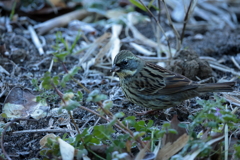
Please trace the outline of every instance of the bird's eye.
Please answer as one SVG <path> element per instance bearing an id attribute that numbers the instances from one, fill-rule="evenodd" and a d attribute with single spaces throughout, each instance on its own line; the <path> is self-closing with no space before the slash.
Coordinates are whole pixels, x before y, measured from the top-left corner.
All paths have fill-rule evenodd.
<path id="1" fill-rule="evenodd" d="M 128 61 L 124 60 L 122 63 L 125 65 L 128 64 Z"/>

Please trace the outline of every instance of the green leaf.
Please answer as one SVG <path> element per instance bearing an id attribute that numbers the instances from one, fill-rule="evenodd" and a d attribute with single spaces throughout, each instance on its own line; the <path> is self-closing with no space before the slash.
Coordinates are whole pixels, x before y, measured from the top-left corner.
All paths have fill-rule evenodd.
<path id="1" fill-rule="evenodd" d="M 113 107 L 113 102 L 109 100 L 107 100 L 103 102 L 103 108 L 108 110 Z"/>
<path id="2" fill-rule="evenodd" d="M 145 132 L 134 132 L 133 136 L 134 134 L 134 139 L 136 139 L 140 137 L 141 137 L 147 133 Z"/>
<path id="3" fill-rule="evenodd" d="M 159 137 L 163 137 L 166 133 L 166 130 L 160 130 L 162 131 L 158 132 L 157 136 Z"/>
<path id="4" fill-rule="evenodd" d="M 74 75 L 78 73 L 78 72 L 81 68 L 77 66 L 74 66 L 68 73 L 64 75 L 61 81 L 61 84 L 64 88 L 66 84 L 66 82 L 67 82 L 71 80 L 74 76 Z"/>
<path id="5" fill-rule="evenodd" d="M 184 123 L 179 123 L 178 125 L 179 127 L 187 129 L 188 125 Z"/>
<path id="6" fill-rule="evenodd" d="M 136 121 L 136 117 L 134 116 L 130 116 L 128 117 L 127 117 L 123 120 L 123 124 L 130 127 L 135 125 Z"/>
<path id="7" fill-rule="evenodd" d="M 223 115 L 222 115 L 224 120 L 227 122 L 231 121 L 235 121 L 236 119 L 234 115 L 232 114 L 233 115 L 229 114 L 225 114 Z"/>
<path id="8" fill-rule="evenodd" d="M 76 157 L 78 160 L 82 159 L 84 155 L 85 156 L 88 155 L 88 151 L 85 149 L 81 149 L 83 150 L 76 149 L 78 150 L 75 150 L 76 155 L 77 153 Z"/>
<path id="9" fill-rule="evenodd" d="M 234 148 L 236 152 L 235 154 L 237 158 L 240 158 L 240 145 L 238 144 L 234 144 Z"/>
<path id="10" fill-rule="evenodd" d="M 80 32 L 79 32 L 74 41 L 69 51 L 71 55 L 72 54 L 74 47 L 75 49 L 76 44 L 81 37 L 81 36 Z"/>
<path id="11" fill-rule="evenodd" d="M 113 126 L 107 125 L 97 125 L 99 126 L 94 126 L 93 132 L 93 136 L 97 137 L 97 138 L 102 140 L 106 139 L 111 140 L 111 134 L 115 132 L 114 131 L 112 127 Z"/>
<path id="12" fill-rule="evenodd" d="M 174 134 L 178 134 L 178 132 L 174 129 L 168 129 L 168 133 Z"/>
<path id="13" fill-rule="evenodd" d="M 69 133 L 64 133 L 64 135 L 62 137 L 63 140 L 66 139 L 66 138 L 68 134 Z"/>
<path id="14" fill-rule="evenodd" d="M 152 127 L 154 122 L 152 121 L 154 120 L 149 120 L 149 122 L 148 122 L 146 127 L 148 128 Z"/>
<path id="15" fill-rule="evenodd" d="M 170 127 L 170 123 L 166 122 L 168 123 L 165 123 L 161 126 L 164 128 L 169 128 Z"/>
<path id="16" fill-rule="evenodd" d="M 210 113 L 208 114 L 203 114 L 204 117 L 210 119 L 214 119 L 215 120 L 219 118 L 213 114 L 215 113 Z"/>
<path id="17" fill-rule="evenodd" d="M 52 84 L 51 73 L 49 72 L 47 72 L 45 73 L 43 78 L 41 78 L 42 82 L 42 84 L 43 88 L 48 89 L 52 89 L 53 88 Z"/>
<path id="18" fill-rule="evenodd" d="M 119 112 L 114 115 L 116 118 L 121 118 L 125 116 L 126 115 L 122 112 Z"/>
<path id="19" fill-rule="evenodd" d="M 7 118 L 7 117 L 6 113 L 1 113 L 1 117 L 3 118 Z"/>
<path id="20" fill-rule="evenodd" d="M 53 77 L 52 81 L 55 86 L 56 84 L 56 87 L 59 83 L 59 78 L 60 77 L 56 76 L 54 77 Z"/>
<path id="21" fill-rule="evenodd" d="M 106 95 L 102 94 L 101 95 L 99 90 L 95 90 L 91 92 L 88 96 L 87 101 L 86 99 L 87 102 L 91 101 L 95 102 L 99 102 L 103 100 L 106 100 L 108 97 Z"/>
<path id="22" fill-rule="evenodd" d="M 109 97 L 106 96 L 108 95 L 100 94 L 98 95 L 92 98 L 94 99 L 91 101 L 95 102 L 99 102 L 103 100 L 105 100 Z"/>
<path id="23" fill-rule="evenodd" d="M 129 0 L 132 4 L 141 9 L 144 11 L 148 11 L 147 10 L 145 7 L 145 6 L 142 5 L 142 4 L 135 0 Z"/>
<path id="24" fill-rule="evenodd" d="M 77 101 L 69 100 L 67 104 L 68 105 L 66 105 L 62 108 L 65 109 L 69 111 L 70 111 L 80 106 L 80 105 Z"/>
<path id="25" fill-rule="evenodd" d="M 134 127 L 136 130 L 137 131 L 145 131 L 146 130 L 145 125 L 145 121 L 141 120 L 141 121 L 136 122 L 134 126 Z"/>
<path id="26" fill-rule="evenodd" d="M 211 121 L 205 124 L 207 125 L 205 126 L 213 128 L 217 128 L 219 123 L 214 121 Z"/>
<path id="27" fill-rule="evenodd" d="M 78 91 L 76 95 L 77 102 L 78 101 L 82 101 L 83 99 L 83 93 L 80 91 Z"/>
<path id="28" fill-rule="evenodd" d="M 61 61 L 65 61 L 65 59 L 69 54 L 70 53 L 65 51 L 60 53 L 54 54 L 55 58 L 56 56 L 58 60 L 59 58 Z"/>

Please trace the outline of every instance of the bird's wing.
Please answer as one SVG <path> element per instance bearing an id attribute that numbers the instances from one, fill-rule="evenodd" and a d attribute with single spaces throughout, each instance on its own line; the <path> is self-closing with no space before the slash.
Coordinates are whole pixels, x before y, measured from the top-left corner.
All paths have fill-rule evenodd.
<path id="1" fill-rule="evenodd" d="M 186 90 L 193 89 L 198 87 L 194 82 L 184 76 L 171 72 L 157 65 L 149 63 L 146 63 L 146 64 L 136 77 L 134 85 L 135 85 L 140 94 L 152 95 L 157 94 L 165 95 L 166 94 L 171 94 L 181 92 Z"/>

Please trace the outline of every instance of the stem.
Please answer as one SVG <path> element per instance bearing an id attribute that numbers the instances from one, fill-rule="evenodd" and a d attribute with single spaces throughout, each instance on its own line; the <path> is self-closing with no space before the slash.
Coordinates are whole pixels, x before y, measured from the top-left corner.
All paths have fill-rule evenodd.
<path id="1" fill-rule="evenodd" d="M 61 99 L 64 104 L 65 106 L 66 104 L 66 103 L 63 97 L 63 95 L 56 87 L 52 82 L 52 85 L 55 90 Z M 74 120 L 72 115 L 70 111 L 68 111 L 69 116 L 70 114 L 70 120 L 71 118 L 72 122 L 74 125 L 79 135 L 80 133 L 80 131 L 77 125 Z"/>
<path id="2" fill-rule="evenodd" d="M 171 47 L 170 48 L 170 43 L 167 36 L 166 35 L 163 29 L 160 24 L 160 23 L 155 17 L 152 13 L 145 5 L 141 0 L 139 0 L 142 5 L 146 8 L 148 12 L 155 21 L 163 33 L 163 34 L 166 39 L 169 51 L 170 54 L 169 55 L 170 58 L 172 58 Z"/>

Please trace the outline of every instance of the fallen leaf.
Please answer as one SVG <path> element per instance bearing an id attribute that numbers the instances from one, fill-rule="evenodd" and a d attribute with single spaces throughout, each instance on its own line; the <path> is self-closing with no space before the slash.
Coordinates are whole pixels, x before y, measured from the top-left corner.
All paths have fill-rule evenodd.
<path id="1" fill-rule="evenodd" d="M 158 152 L 156 160 L 167 160 L 172 156 L 182 149 L 186 144 L 188 141 L 189 137 L 185 132 L 185 134 L 178 138 L 175 142 L 171 143 L 170 142 L 168 143 Z"/>

